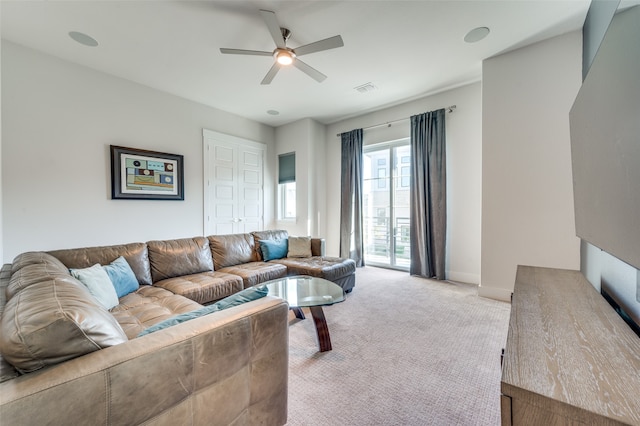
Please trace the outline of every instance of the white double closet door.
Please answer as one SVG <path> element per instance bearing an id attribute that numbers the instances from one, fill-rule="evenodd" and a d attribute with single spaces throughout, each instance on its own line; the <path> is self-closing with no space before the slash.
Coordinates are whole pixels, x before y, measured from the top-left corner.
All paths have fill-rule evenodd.
<path id="1" fill-rule="evenodd" d="M 263 230 L 264 222 L 264 165 L 266 149 L 266 145 L 225 134 L 203 129 L 204 157 L 204 227 L 205 235 L 216 235 L 242 233 Z"/>

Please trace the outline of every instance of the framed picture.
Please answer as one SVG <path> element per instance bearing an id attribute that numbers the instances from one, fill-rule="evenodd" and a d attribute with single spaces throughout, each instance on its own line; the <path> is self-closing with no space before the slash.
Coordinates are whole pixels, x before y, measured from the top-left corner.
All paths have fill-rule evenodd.
<path id="1" fill-rule="evenodd" d="M 111 155 L 111 175 L 112 199 L 136 199 L 159 200 L 184 200 L 184 175 L 183 156 L 111 145 L 110 149 Z"/>

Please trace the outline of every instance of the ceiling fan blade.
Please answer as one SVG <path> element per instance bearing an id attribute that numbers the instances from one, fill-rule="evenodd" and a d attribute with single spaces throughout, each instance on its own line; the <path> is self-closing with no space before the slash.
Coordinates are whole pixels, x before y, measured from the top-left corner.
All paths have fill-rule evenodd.
<path id="1" fill-rule="evenodd" d="M 284 48 L 286 47 L 284 38 L 276 17 L 275 13 L 273 11 L 263 10 L 259 10 L 275 43 L 278 48 Z"/>
<path id="2" fill-rule="evenodd" d="M 344 46 L 344 43 L 340 35 L 332 37 L 322 40 L 298 47 L 298 48 L 293 49 L 296 55 L 299 56 L 320 51 L 336 48 Z"/>
<path id="3" fill-rule="evenodd" d="M 236 49 L 224 48 L 220 48 L 221 53 L 226 54 L 234 54 L 247 55 L 268 56 L 272 56 L 273 52 L 260 51 L 250 50 Z"/>
<path id="4" fill-rule="evenodd" d="M 280 68 L 280 64 L 276 62 L 271 68 L 268 72 L 263 79 L 261 83 L 262 85 L 266 85 L 270 84 Z"/>
<path id="5" fill-rule="evenodd" d="M 317 81 L 320 82 L 324 81 L 328 77 L 310 66 L 304 62 L 296 58 L 293 63 L 294 66 L 302 71 Z"/>

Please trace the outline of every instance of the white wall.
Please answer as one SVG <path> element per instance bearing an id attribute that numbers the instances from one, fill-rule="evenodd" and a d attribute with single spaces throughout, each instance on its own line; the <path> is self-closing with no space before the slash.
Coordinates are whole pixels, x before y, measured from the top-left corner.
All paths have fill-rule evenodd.
<path id="1" fill-rule="evenodd" d="M 206 128 L 267 144 L 272 156 L 275 138 L 274 129 L 250 120 L 192 102 L 61 60 L 3 41 L 2 50 L 2 160 L 3 260 L 10 261 L 21 251 L 101 245 L 174 238 L 189 237 L 203 234 L 203 183 L 202 129 Z M 185 155 L 185 201 L 110 200 L 110 144 Z M 265 212 L 273 212 L 273 206 L 265 206 Z M 274 218 L 265 216 L 265 224 Z"/>
<path id="2" fill-rule="evenodd" d="M 324 175 L 325 171 L 324 160 L 325 126 L 311 119 L 305 119 L 282 126 L 276 128 L 276 142 L 275 155 L 296 152 L 296 212 L 297 216 L 295 220 L 277 220 L 276 228 L 287 230 L 290 235 L 324 237 L 324 210 L 318 210 L 324 203 Z"/>
<path id="3" fill-rule="evenodd" d="M 580 256 L 579 239 L 575 236 L 568 114 L 581 83 L 581 33 L 577 31 L 486 60 L 483 64 L 483 90 L 482 209 L 482 269 L 480 295 L 508 300 L 514 284 L 517 264 L 574 269 L 578 269 Z"/>
<path id="4" fill-rule="evenodd" d="M 302 120 L 276 128 L 276 156 L 288 153 L 295 152 L 296 184 L 296 220 L 281 220 L 277 215 L 276 225 L 276 229 L 286 229 L 290 235 L 304 236 L 309 234 L 307 218 L 309 214 L 308 195 L 309 177 L 307 171 L 307 163 L 309 143 L 309 125 L 308 120 Z M 274 199 L 278 200 L 277 193 Z"/>
<path id="5" fill-rule="evenodd" d="M 469 85 L 333 124 L 327 127 L 327 163 L 329 170 L 327 174 L 327 230 L 326 235 L 328 255 L 339 255 L 341 141 L 337 134 L 357 128 L 366 127 L 401 119 L 408 119 L 390 127 L 378 127 L 364 132 L 364 144 L 369 144 L 406 138 L 410 136 L 410 124 L 408 118 L 412 115 L 456 105 L 457 109 L 452 113 L 446 115 L 447 161 L 447 184 L 448 224 L 446 277 L 453 280 L 478 284 L 480 279 L 481 179 L 482 151 L 481 144 L 481 86 L 479 82 Z"/>
<path id="6" fill-rule="evenodd" d="M 326 197 L 326 177 L 328 172 L 326 162 L 326 138 L 327 140 L 326 126 L 310 119 L 311 145 L 309 151 L 308 163 L 313 176 L 313 183 L 309 190 L 314 195 L 310 203 L 310 212 L 312 212 L 309 218 L 311 225 L 311 235 L 325 238 L 327 231 L 326 224 L 327 220 Z"/>

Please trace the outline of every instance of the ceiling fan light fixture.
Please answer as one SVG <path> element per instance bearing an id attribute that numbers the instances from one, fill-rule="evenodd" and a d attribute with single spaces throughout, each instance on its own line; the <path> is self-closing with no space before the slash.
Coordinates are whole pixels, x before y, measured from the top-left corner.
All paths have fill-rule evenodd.
<path id="1" fill-rule="evenodd" d="M 280 27 L 274 12 L 260 9 L 260 13 L 277 48 L 272 51 L 263 51 L 225 48 L 220 48 L 221 54 L 231 54 L 265 56 L 273 56 L 274 62 L 260 84 L 265 85 L 270 84 L 280 69 L 284 67 L 288 67 L 292 65 L 319 83 L 325 80 L 328 77 L 296 57 L 345 46 L 342 37 L 338 35 L 304 45 L 294 49 L 287 47 L 286 43 L 292 33 L 288 29 Z"/>
<path id="2" fill-rule="evenodd" d="M 274 55 L 276 59 L 277 62 L 281 65 L 291 65 L 293 62 L 295 56 L 296 55 L 291 52 L 287 50 L 281 49 L 276 49 L 276 51 Z"/>

